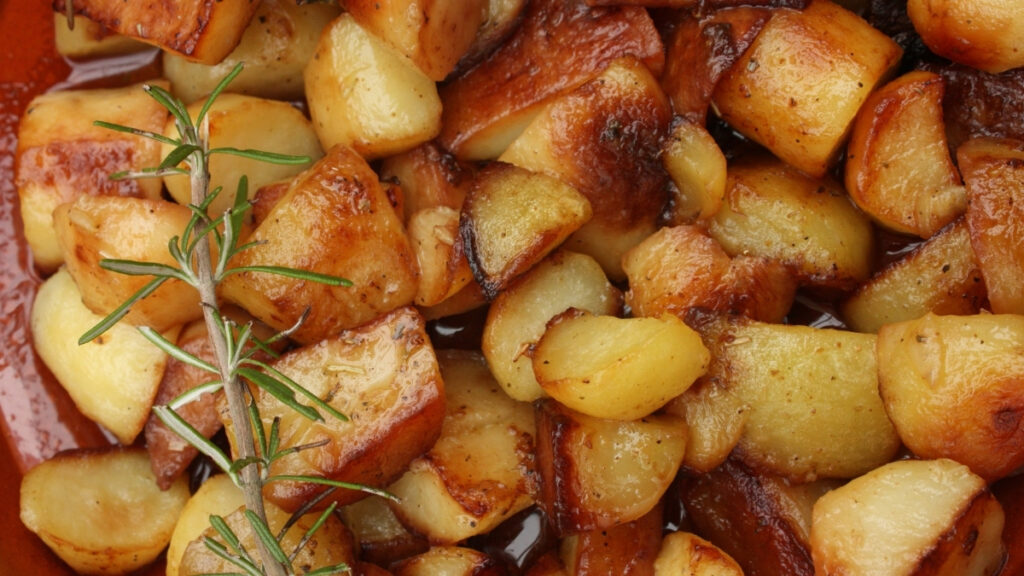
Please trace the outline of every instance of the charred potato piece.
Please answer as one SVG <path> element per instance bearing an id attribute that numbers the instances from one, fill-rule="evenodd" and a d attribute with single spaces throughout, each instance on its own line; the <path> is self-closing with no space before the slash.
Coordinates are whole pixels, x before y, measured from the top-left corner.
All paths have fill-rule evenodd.
<path id="1" fill-rule="evenodd" d="M 534 373 L 532 360 L 533 350 L 545 331 L 548 321 L 560 313 L 570 308 L 589 311 L 595 314 L 613 316 L 622 311 L 622 295 L 608 280 L 600 266 L 592 257 L 564 250 L 558 250 L 528 272 L 518 281 L 498 295 L 489 308 L 483 331 L 481 347 L 493 375 L 509 396 L 519 401 L 533 401 L 546 395 Z"/>
<path id="2" fill-rule="evenodd" d="M 572 187 L 550 176 L 534 172 L 509 164 L 494 162 L 480 171 L 472 184 L 461 214 L 460 229 L 472 270 L 485 295 L 492 299 L 514 279 L 535 265 L 590 219 L 592 211 L 589 201 Z"/>
<path id="3" fill-rule="evenodd" d="M 802 11 L 778 8 L 752 43 L 718 83 L 713 94 L 712 107 L 723 119 L 743 134 L 763 145 L 784 161 L 814 177 L 823 177 L 836 160 L 856 114 L 874 87 L 885 80 L 899 62 L 902 52 L 897 44 L 853 13 L 827 0 L 814 0 Z"/>
<path id="4" fill-rule="evenodd" d="M 675 476 L 684 455 L 687 434 L 685 422 L 676 416 L 658 415 L 631 422 L 599 419 L 572 411 L 551 399 L 543 399 L 534 404 L 537 423 L 536 458 L 541 480 L 539 503 L 561 535 L 584 530 L 599 530 L 637 520 L 656 508 Z"/>
<path id="5" fill-rule="evenodd" d="M 148 458 L 143 450 L 111 448 L 105 451 L 79 451 L 65 452 L 31 469 L 22 480 L 20 498 L 20 520 L 79 574 L 124 574 L 142 567 L 155 560 L 167 545 L 180 513 L 189 496 L 187 482 L 183 479 L 175 483 L 167 490 L 160 490 L 150 470 Z"/>
<path id="6" fill-rule="evenodd" d="M 354 150 L 339 145 L 308 170 L 297 177 L 267 217 L 247 240 L 259 244 L 233 257 L 229 266 L 285 266 L 347 278 L 353 286 L 333 286 L 261 272 L 246 272 L 229 275 L 220 285 L 221 294 L 267 324 L 279 330 L 291 328 L 310 308 L 304 322 L 291 336 L 302 343 L 312 343 L 367 322 L 382 314 L 411 303 L 416 293 L 417 275 L 415 256 L 400 220 L 372 169 Z"/>
<path id="7" fill-rule="evenodd" d="M 32 100 L 20 122 L 15 164 L 20 209 L 26 241 L 32 252 L 35 265 L 47 272 L 55 270 L 63 261 L 52 223 L 52 213 L 60 205 L 83 195 L 134 196 L 158 200 L 163 187 L 160 179 L 110 179 L 110 175 L 117 172 L 140 170 L 160 164 L 160 145 L 152 140 L 95 126 L 91 121 L 99 120 L 161 133 L 168 112 L 145 93 L 140 84 L 117 89 L 60 91 L 43 94 Z"/>
<path id="8" fill-rule="evenodd" d="M 342 332 L 339 336 L 292 351 L 273 363 L 274 368 L 292 379 L 348 417 L 348 421 L 342 421 L 324 413 L 324 421 L 312 421 L 279 401 L 261 388 L 254 392 L 264 426 L 269 430 L 275 418 L 280 418 L 280 448 L 324 443 L 277 460 L 270 467 L 270 475 L 311 475 L 379 487 L 383 487 L 398 479 L 412 460 L 428 450 L 440 436 L 444 412 L 443 381 L 421 317 L 412 308 L 402 308 L 359 328 Z M 276 481 L 265 485 L 265 498 L 292 512 L 324 490 L 324 486 L 294 481 Z M 365 493 L 338 489 L 322 505 L 335 501 L 346 504 L 364 497 Z M 233 424 L 222 409 L 229 440 L 234 441 Z"/>
<path id="9" fill-rule="evenodd" d="M 939 316 L 928 314 L 919 319 L 883 326 L 879 332 L 878 345 L 879 388 L 888 414 L 905 445 L 921 458 L 950 458 L 970 467 L 973 472 L 991 482 L 1010 474 L 1024 464 L 1024 429 L 1020 425 L 1024 412 L 1024 393 L 1020 392 L 1024 371 L 1024 361 L 1019 352 L 1024 345 L 1024 317 L 1012 315 Z"/>
<path id="10" fill-rule="evenodd" d="M 943 82 L 939 75 L 923 71 L 913 71 L 889 83 L 870 95 L 854 122 L 845 164 L 845 184 L 851 198 L 867 213 L 883 226 L 899 232 L 928 238 L 961 214 L 967 207 L 966 192 L 961 183 L 959 174 L 950 157 L 942 116 Z"/>
<path id="11" fill-rule="evenodd" d="M 404 524 L 434 543 L 453 544 L 475 535 L 485 533 L 532 503 L 535 491 L 533 449 L 535 430 L 532 407 L 524 402 L 518 402 L 503 394 L 488 370 L 485 359 L 477 353 L 465 351 L 448 351 L 437 353 L 445 388 L 446 413 L 440 438 L 427 453 L 413 461 L 404 475 L 387 489 L 399 499 L 390 505 Z"/>
<path id="12" fill-rule="evenodd" d="M 814 505 L 811 542 L 816 574 L 885 574 L 890 575 L 983 576 L 997 573 L 1006 553 L 1000 536 L 1004 523 L 1004 511 L 982 479 L 971 473 L 967 467 L 947 459 L 934 460 L 906 460 L 890 463 L 822 496 Z M 914 517 L 914 522 L 895 521 L 891 519 Z"/>
<path id="13" fill-rule="evenodd" d="M 656 230 L 656 222 L 667 201 L 666 189 L 668 176 L 660 161 L 661 143 L 669 124 L 671 109 L 655 78 L 638 59 L 624 58 L 610 63 L 604 71 L 578 88 L 548 104 L 500 156 L 498 160 L 553 176 L 569 184 L 587 198 L 593 211 L 593 217 L 567 241 L 571 250 L 591 255 L 599 262 L 612 280 L 624 279 L 621 264 L 622 253 Z"/>
<path id="14" fill-rule="evenodd" d="M 992 311 L 996 313 L 1024 314 L 1024 293 L 1020 288 L 1024 280 L 1024 229 L 1017 225 L 1024 216 L 1024 141 L 979 138 L 967 142 L 957 150 L 958 163 L 967 187 L 969 201 L 966 218 L 973 248 L 986 286 Z"/>
<path id="15" fill-rule="evenodd" d="M 592 78 L 616 58 L 632 55 L 640 59 L 657 75 L 661 71 L 664 55 L 659 35 L 646 11 L 637 7 L 609 8 L 587 8 L 578 0 L 540 0 L 529 4 L 522 22 L 511 37 L 484 61 L 442 87 L 440 93 L 444 105 L 443 125 L 439 139 L 440 144 L 462 160 L 496 159 L 549 100 L 569 92 Z"/>
<path id="16" fill-rule="evenodd" d="M 662 524 L 662 510 L 657 506 L 640 518 L 603 529 L 584 530 L 567 536 L 563 539 L 559 553 L 568 574 L 575 576 L 595 576 L 617 574 L 628 576 L 654 575 L 654 564 L 661 544 Z"/>
<path id="17" fill-rule="evenodd" d="M 235 48 L 258 4 L 249 0 L 184 0 L 173 2 L 161 2 L 127 3 L 122 0 L 74 0 L 73 7 L 75 14 L 82 15 L 118 33 L 158 46 L 164 50 L 177 53 L 191 60 L 208 64 L 216 64 Z M 65 0 L 53 0 L 54 11 L 61 12 L 65 9 Z"/>

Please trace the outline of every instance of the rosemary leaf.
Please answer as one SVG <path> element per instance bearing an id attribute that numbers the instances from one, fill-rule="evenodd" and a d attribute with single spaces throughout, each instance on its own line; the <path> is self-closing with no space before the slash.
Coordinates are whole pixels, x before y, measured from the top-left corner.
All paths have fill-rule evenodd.
<path id="1" fill-rule="evenodd" d="M 251 561 L 232 554 L 222 544 L 211 538 L 206 537 L 203 544 L 215 554 L 226 561 L 237 566 L 246 571 L 243 573 L 225 573 L 231 575 L 238 574 L 241 576 L 263 576 L 263 572 Z"/>
<path id="2" fill-rule="evenodd" d="M 276 561 L 283 565 L 288 563 L 288 558 L 273 535 L 266 523 L 250 510 L 246 509 L 244 512 L 258 538 L 263 541 L 264 544 L 270 552 Z"/>
<path id="3" fill-rule="evenodd" d="M 296 557 L 312 538 L 316 531 L 320 529 L 337 507 L 337 502 L 332 502 L 330 506 L 322 512 L 315 523 L 309 528 L 291 553 L 288 558 L 291 563 Z"/>
<path id="4" fill-rule="evenodd" d="M 274 475 L 267 478 L 265 483 L 284 481 L 301 482 L 330 486 L 352 490 L 360 491 L 365 493 L 379 496 L 398 503 L 399 499 L 385 490 L 364 485 L 328 479 L 321 477 L 301 475 Z"/>
<path id="5" fill-rule="evenodd" d="M 218 84 L 207 98 L 196 120 L 196 124 L 202 124 L 208 113 L 211 106 L 216 99 L 226 88 L 241 72 L 243 68 L 243 63 L 239 62 L 232 69 Z"/>
<path id="6" fill-rule="evenodd" d="M 181 394 L 168 403 L 167 407 L 176 411 L 183 406 L 195 400 L 204 394 L 213 394 L 223 389 L 223 382 L 219 381 L 212 381 L 198 386 L 197 386 Z"/>
<path id="7" fill-rule="evenodd" d="M 194 126 L 188 114 L 186 106 L 165 89 L 159 86 L 146 84 L 143 88 L 147 94 L 153 98 L 170 112 L 174 117 L 178 126 L 179 132 L 187 132 L 186 128 Z"/>
<path id="8" fill-rule="evenodd" d="M 325 274 L 321 274 L 309 271 L 285 267 L 271 266 L 246 266 L 231 268 L 225 271 L 225 276 L 236 273 L 245 272 L 260 272 L 315 282 L 331 286 L 340 286 L 349 287 L 353 285 L 351 281 L 347 279 Z"/>
<path id="9" fill-rule="evenodd" d="M 190 278 L 185 275 L 178 269 L 164 264 L 149 262 L 143 262 L 130 260 L 114 259 L 107 259 L 105 258 L 100 260 L 99 264 L 100 268 L 126 275 L 135 276 L 141 276 L 146 275 L 159 277 L 174 278 L 190 284 Z"/>
<path id="10" fill-rule="evenodd" d="M 118 124 L 98 120 L 93 122 L 93 125 L 118 132 L 139 136 L 151 139 L 167 145 L 176 146 L 180 144 L 180 141 L 170 138 L 162 134 L 153 132 L 130 127 Z"/>
<path id="11" fill-rule="evenodd" d="M 199 432 L 172 409 L 166 406 L 153 406 L 153 412 L 168 428 L 209 458 L 220 468 L 231 477 L 232 481 L 237 485 L 238 481 L 237 475 L 232 469 L 231 459 L 215 444 Z"/>
<path id="12" fill-rule="evenodd" d="M 202 148 L 196 145 L 188 144 L 182 144 L 179 145 L 168 154 L 159 165 L 159 169 L 166 169 L 176 167 L 194 153 L 198 152 L 202 153 Z"/>
<path id="13" fill-rule="evenodd" d="M 305 574 L 305 576 L 327 576 L 335 574 L 352 574 L 352 568 L 345 563 L 341 563 L 333 566 L 318 568 Z"/>
<path id="14" fill-rule="evenodd" d="M 219 154 L 232 155 L 250 159 L 262 161 L 268 163 L 286 165 L 301 165 L 310 163 L 313 160 L 308 156 L 300 156 L 275 153 L 252 149 L 240 149 L 232 147 L 220 147 L 208 150 L 209 155 Z"/>
<path id="15" fill-rule="evenodd" d="M 148 283 L 98 323 L 79 338 L 78 343 L 80 345 L 86 344 L 103 334 L 124 317 L 130 310 L 132 305 L 154 292 L 164 282 L 169 278 L 166 277 L 157 277 Z"/>
<path id="16" fill-rule="evenodd" d="M 328 412 L 335 418 L 341 421 L 348 421 L 348 417 L 325 401 L 274 367 L 270 365 L 253 358 L 245 359 L 245 364 L 257 366 L 280 382 L 301 394 L 311 401 L 315 406 Z"/>
<path id="17" fill-rule="evenodd" d="M 147 326 L 141 326 L 137 328 L 147 339 L 171 357 L 181 362 L 199 369 L 219 375 L 219 369 L 213 365 L 187 352 L 165 338 L 157 331 Z"/>
<path id="18" fill-rule="evenodd" d="M 248 380 L 276 398 L 283 403 L 308 419 L 314 421 L 322 421 L 323 417 L 314 409 L 298 402 L 292 389 L 273 377 L 250 368 L 239 367 L 237 371 L 238 375 Z"/>

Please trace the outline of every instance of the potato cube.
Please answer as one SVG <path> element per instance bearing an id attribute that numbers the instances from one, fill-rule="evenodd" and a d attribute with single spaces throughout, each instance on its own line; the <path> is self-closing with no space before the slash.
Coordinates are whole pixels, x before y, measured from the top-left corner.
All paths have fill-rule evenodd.
<path id="1" fill-rule="evenodd" d="M 22 480 L 20 496 L 20 520 L 79 574 L 124 574 L 140 568 L 155 560 L 168 544 L 179 515 L 189 496 L 187 482 L 182 478 L 165 491 L 158 488 L 149 467 L 149 460 L 143 450 L 113 448 L 103 451 L 78 451 L 64 452 L 30 470 Z"/>
<path id="2" fill-rule="evenodd" d="M 234 257 L 229 266 L 285 266 L 347 278 L 354 284 L 350 287 L 325 285 L 263 272 L 244 272 L 227 276 L 220 286 L 222 295 L 277 330 L 290 329 L 309 310 L 304 322 L 291 336 L 302 343 L 312 343 L 367 322 L 382 314 L 411 303 L 416 293 L 417 275 L 415 256 L 399 218 L 369 165 L 350 148 L 339 145 L 308 170 L 297 177 L 267 217 L 247 240 L 258 244 Z"/>
<path id="3" fill-rule="evenodd" d="M 823 177 L 837 158 L 856 114 L 872 90 L 889 76 L 903 53 L 897 44 L 853 13 L 828 0 L 814 0 L 802 11 L 782 9 L 776 11 L 749 48 L 721 79 L 714 91 L 712 106 L 722 118 L 741 133 L 763 145 L 784 161 L 815 177 Z"/>
<path id="4" fill-rule="evenodd" d="M 358 24 L 351 14 L 342 14 L 324 30 L 313 56 L 304 70 L 305 89 L 312 121 L 324 150 L 340 144 L 352 147 L 367 159 L 375 159 L 408 150 L 437 136 L 441 127 L 441 104 L 434 82 L 403 55 Z"/>
<path id="5" fill-rule="evenodd" d="M 74 16 L 74 28 L 69 28 L 66 14 L 54 12 L 54 29 L 55 33 L 54 42 L 57 52 L 61 55 L 71 59 L 86 59 L 95 57 L 132 53 L 151 48 L 150 47 L 129 37 L 110 31 L 102 25 L 82 16 Z"/>
<path id="6" fill-rule="evenodd" d="M 33 99 L 20 122 L 16 161 L 16 180 L 25 235 L 37 266 L 46 271 L 53 271 L 62 263 L 62 257 L 52 223 L 52 215 L 57 206 L 85 195 L 134 196 L 159 199 L 162 189 L 161 179 L 110 179 L 111 173 L 157 166 L 160 162 L 160 145 L 152 140 L 95 126 L 92 120 L 100 120 L 155 132 L 162 132 L 168 111 L 143 91 L 140 84 L 116 89 L 62 91 L 46 93 Z"/>
<path id="7" fill-rule="evenodd" d="M 727 554 L 712 543 L 692 533 L 676 531 L 668 534 L 664 538 L 654 566 L 654 576 L 742 576 L 743 572 L 739 565 Z"/>
<path id="8" fill-rule="evenodd" d="M 908 0 L 907 13 L 915 29 L 932 52 L 956 62 L 994 74 L 1024 66 L 1024 7 L 1014 2 L 974 2 L 966 0 Z"/>

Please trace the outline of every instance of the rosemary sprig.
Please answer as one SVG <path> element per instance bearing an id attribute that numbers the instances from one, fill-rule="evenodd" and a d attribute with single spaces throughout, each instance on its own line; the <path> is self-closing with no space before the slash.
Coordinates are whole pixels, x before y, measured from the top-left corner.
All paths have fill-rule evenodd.
<path id="1" fill-rule="evenodd" d="M 211 525 L 224 541 L 207 538 L 206 547 L 245 574 L 256 576 L 293 576 L 293 560 L 328 516 L 327 511 L 290 554 L 286 554 L 279 544 L 285 530 L 275 537 L 268 524 L 261 494 L 264 483 L 281 480 L 302 481 L 360 490 L 391 497 L 383 491 L 317 477 L 268 475 L 273 461 L 318 444 L 280 449 L 277 420 L 271 425 L 269 436 L 263 426 L 256 402 L 245 382 L 260 388 L 305 417 L 314 420 L 323 420 L 322 411 L 337 419 L 346 420 L 346 416 L 290 378 L 258 358 L 259 353 L 271 353 L 270 343 L 288 336 L 299 324 L 263 342 L 254 336 L 250 325 L 240 326 L 221 315 L 216 296 L 216 285 L 228 275 L 244 271 L 259 271 L 339 286 L 352 285 L 344 279 L 291 268 L 270 266 L 229 268 L 232 257 L 254 244 L 239 244 L 246 211 L 250 209 L 246 178 L 240 180 L 233 205 L 219 218 L 208 214 L 209 205 L 222 190 L 210 190 L 209 159 L 214 154 L 227 154 L 274 163 L 305 164 L 311 159 L 246 149 L 208 147 L 208 113 L 215 99 L 242 70 L 240 63 L 219 83 L 193 121 L 185 105 L 159 86 L 145 86 L 145 91 L 167 109 L 175 120 L 178 138 L 99 121 L 97 125 L 147 138 L 175 147 L 157 167 L 115 174 L 111 178 L 144 178 L 175 174 L 190 175 L 192 217 L 180 236 L 172 238 L 167 247 L 177 266 L 122 260 L 102 260 L 100 267 L 123 274 L 153 276 L 152 280 L 80 338 L 80 344 L 95 339 L 123 318 L 135 303 L 153 293 L 167 280 L 182 281 L 198 290 L 204 318 L 217 363 L 211 363 L 186 352 L 149 327 L 139 327 L 142 334 L 163 351 L 182 362 L 211 373 L 211 381 L 181 395 L 166 406 L 154 406 L 154 414 L 172 430 L 217 464 L 244 492 L 246 518 L 254 530 L 259 562 L 245 549 L 223 519 L 211 516 Z M 230 416 L 234 423 L 238 460 L 232 459 L 179 415 L 177 409 L 204 394 L 224 389 Z M 344 564 L 316 570 L 323 575 L 350 571 Z"/>

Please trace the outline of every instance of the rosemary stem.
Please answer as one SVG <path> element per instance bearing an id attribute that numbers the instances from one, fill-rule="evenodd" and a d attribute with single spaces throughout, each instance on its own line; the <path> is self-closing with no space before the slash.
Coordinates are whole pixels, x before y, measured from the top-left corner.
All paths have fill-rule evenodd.
<path id="1" fill-rule="evenodd" d="M 242 382 L 232 372 L 225 336 L 221 329 L 220 312 L 217 303 L 209 236 L 206 241 L 198 242 L 195 251 L 198 286 L 205 322 L 216 357 L 228 403 L 229 413 L 234 426 L 236 445 L 240 458 L 249 461 L 256 455 L 254 437 L 250 426 Z M 267 522 L 262 493 L 262 483 L 258 466 L 250 462 L 239 471 L 240 487 L 243 492 L 246 508 L 255 513 L 263 523 Z M 202 152 L 193 153 L 190 173 L 193 205 L 202 205 L 208 192 L 209 176 L 201 156 Z M 268 576 L 287 576 L 284 567 L 276 561 L 261 539 L 257 537 L 255 542 L 262 561 L 264 573 Z"/>

